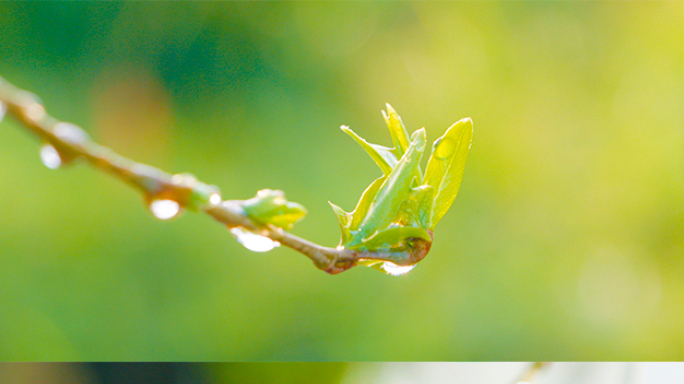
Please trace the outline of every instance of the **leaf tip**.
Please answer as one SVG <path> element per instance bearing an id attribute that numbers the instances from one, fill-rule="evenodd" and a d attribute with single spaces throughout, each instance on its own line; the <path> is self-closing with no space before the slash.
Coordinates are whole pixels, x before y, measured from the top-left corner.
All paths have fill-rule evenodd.
<path id="1" fill-rule="evenodd" d="M 413 133 L 411 136 L 411 140 L 414 141 L 418 139 L 422 141 L 425 141 L 426 139 L 426 129 L 423 127 L 413 132 Z"/>
<path id="2" fill-rule="evenodd" d="M 465 124 L 471 127 L 472 130 L 473 122 L 471 117 L 467 117 L 462 119 L 457 123 Z"/>
<path id="3" fill-rule="evenodd" d="M 401 121 L 401 119 L 400 117 L 394 108 L 388 103 L 386 103 L 387 112 L 386 115 L 384 111 L 383 110 L 383 115 L 387 116 L 386 119 L 386 120 L 390 120 L 393 118 L 397 119 L 397 120 Z"/>
<path id="4" fill-rule="evenodd" d="M 342 131 L 347 134 L 353 138 L 358 141 L 356 138 L 357 135 L 355 133 L 349 126 L 343 125 L 341 126 L 340 127 L 341 131 Z"/>

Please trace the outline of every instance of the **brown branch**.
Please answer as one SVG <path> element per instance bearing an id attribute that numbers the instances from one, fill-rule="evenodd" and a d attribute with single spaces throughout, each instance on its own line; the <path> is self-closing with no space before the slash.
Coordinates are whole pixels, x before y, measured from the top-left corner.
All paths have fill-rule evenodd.
<path id="1" fill-rule="evenodd" d="M 4 105 L 7 114 L 48 144 L 52 146 L 59 156 L 61 164 L 66 164 L 82 159 L 97 169 L 113 175 L 141 190 L 148 203 L 156 199 L 165 199 L 175 201 L 181 207 L 206 213 L 217 221 L 231 228 L 241 227 L 269 238 L 297 251 L 311 259 L 316 267 L 331 274 L 337 274 L 353 267 L 361 260 L 368 259 L 388 261 L 400 266 L 414 264 L 427 254 L 431 243 L 419 242 L 410 250 L 403 252 L 377 251 L 372 252 L 324 247 L 291 234 L 271 225 L 263 226 L 257 224 L 242 210 L 239 201 L 222 201 L 217 188 L 198 181 L 192 175 L 184 174 L 172 175 L 154 167 L 138 163 L 117 154 L 108 148 L 97 144 L 80 128 L 72 124 L 61 122 L 47 114 L 43 106 L 35 95 L 15 87 L 0 77 L 0 104 Z"/>

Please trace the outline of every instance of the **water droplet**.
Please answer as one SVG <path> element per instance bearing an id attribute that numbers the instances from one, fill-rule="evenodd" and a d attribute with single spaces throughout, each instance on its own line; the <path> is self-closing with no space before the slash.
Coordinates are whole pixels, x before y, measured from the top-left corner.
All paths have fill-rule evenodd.
<path id="1" fill-rule="evenodd" d="M 62 160 L 57 150 L 50 144 L 46 144 L 41 147 L 40 152 L 40 156 L 42 161 L 45 166 L 51 169 L 56 169 L 60 167 L 62 163 Z"/>
<path id="2" fill-rule="evenodd" d="M 435 143 L 434 156 L 439 159 L 446 159 L 451 156 L 454 152 L 457 146 L 455 140 L 449 137 L 447 137 L 439 140 Z"/>
<path id="3" fill-rule="evenodd" d="M 400 266 L 388 261 L 384 261 L 381 267 L 386 273 L 390 275 L 397 276 L 406 274 L 415 268 L 415 264 L 408 266 Z"/>
<path id="4" fill-rule="evenodd" d="M 176 216 L 180 211 L 180 204 L 176 201 L 164 199 L 154 200 L 150 203 L 150 209 L 153 215 L 159 219 L 163 220 L 167 220 L 172 218 Z"/>
<path id="5" fill-rule="evenodd" d="M 215 205 L 217 205 L 221 203 L 221 197 L 219 194 L 215 193 L 209 197 L 209 200 L 210 204 Z"/>
<path id="6" fill-rule="evenodd" d="M 229 230 L 236 236 L 238 241 L 245 247 L 250 250 L 256 252 L 266 252 L 271 250 L 276 247 L 280 246 L 280 243 L 271 239 L 267 237 L 256 234 L 241 227 L 234 227 Z"/>
<path id="7" fill-rule="evenodd" d="M 6 105 L 4 103 L 0 102 L 0 122 L 2 121 L 7 109 Z"/>
<path id="8" fill-rule="evenodd" d="M 61 123 L 56 124 L 52 130 L 52 131 L 57 137 L 66 142 L 77 145 L 82 145 L 90 139 L 88 134 L 81 128 L 73 124 L 64 122 L 59 122 Z"/>

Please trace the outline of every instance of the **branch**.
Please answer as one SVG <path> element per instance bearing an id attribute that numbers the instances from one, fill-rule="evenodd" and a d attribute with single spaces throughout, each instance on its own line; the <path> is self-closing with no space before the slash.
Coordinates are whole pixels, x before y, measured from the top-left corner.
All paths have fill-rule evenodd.
<path id="1" fill-rule="evenodd" d="M 36 96 L 9 83 L 0 77 L 0 121 L 4 112 L 46 143 L 40 152 L 45 164 L 51 168 L 81 160 L 128 183 L 142 192 L 154 215 L 161 219 L 167 219 L 176 215 L 183 208 L 205 213 L 231 229 L 245 230 L 265 237 L 300 252 L 312 260 L 316 267 L 331 274 L 336 274 L 352 268 L 360 261 L 372 259 L 390 262 L 398 266 L 412 266 L 426 256 L 431 243 L 421 241 L 414 247 L 404 252 L 378 251 L 364 251 L 325 247 L 295 236 L 271 224 L 261 225 L 250 218 L 242 207 L 241 201 L 222 199 L 217 188 L 199 181 L 189 174 L 172 175 L 152 166 L 138 163 L 117 154 L 108 148 L 94 143 L 84 130 L 70 123 L 61 122 L 46 113 L 45 109 Z"/>
<path id="2" fill-rule="evenodd" d="M 544 362 L 534 362 L 516 383 L 517 384 L 528 384 L 532 383 L 533 378 L 538 374 L 540 370 L 550 363 Z"/>

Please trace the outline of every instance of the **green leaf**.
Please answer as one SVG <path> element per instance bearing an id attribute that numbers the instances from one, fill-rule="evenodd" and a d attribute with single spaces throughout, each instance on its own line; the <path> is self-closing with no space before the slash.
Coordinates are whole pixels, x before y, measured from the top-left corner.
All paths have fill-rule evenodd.
<path id="1" fill-rule="evenodd" d="M 351 223 L 352 219 L 352 214 L 345 211 L 341 208 L 333 203 L 329 201 L 329 205 L 330 204 L 338 220 L 339 225 L 342 233 L 342 239 L 341 243 L 343 244 L 347 242 L 351 236 L 349 227 Z"/>
<path id="2" fill-rule="evenodd" d="M 403 202 L 396 220 L 394 221 L 406 225 L 424 228 L 428 228 L 435 191 L 431 186 L 424 185 L 413 188 L 408 198 Z"/>
<path id="3" fill-rule="evenodd" d="M 434 188 L 428 185 L 423 185 L 412 190 L 411 200 L 415 205 L 415 213 L 422 228 L 429 228 L 435 194 L 436 193 Z"/>
<path id="4" fill-rule="evenodd" d="M 307 212 L 303 206 L 297 203 L 286 201 L 283 191 L 277 190 L 264 189 L 257 192 L 257 196 L 253 198 L 243 201 L 241 204 L 248 216 L 254 221 L 261 225 L 269 224 L 286 229 L 291 229 L 295 223 L 303 218 Z"/>
<path id="5" fill-rule="evenodd" d="M 425 148 L 426 134 L 424 129 L 420 129 L 413 134 L 411 138 L 411 143 L 405 153 L 380 188 L 374 198 L 363 220 L 359 226 L 359 231 L 354 237 L 354 242 L 367 238 L 375 232 L 379 230 L 387 228 L 395 217 L 402 203 L 408 196 L 411 191 L 411 185 L 415 176 L 415 172 L 422 157 L 423 152 Z"/>
<path id="6" fill-rule="evenodd" d="M 377 193 L 380 188 L 386 180 L 387 176 L 384 176 L 377 179 L 366 188 L 358 202 L 356 208 L 352 213 L 353 217 L 350 226 L 350 230 L 356 230 L 365 217 L 371 204 Z"/>
<path id="7" fill-rule="evenodd" d="M 408 226 L 400 226 L 383 229 L 361 243 L 349 248 L 352 249 L 364 248 L 370 250 L 389 249 L 410 245 L 406 242 L 410 239 L 417 238 L 428 241 L 432 241 L 432 240 L 426 229 Z"/>
<path id="8" fill-rule="evenodd" d="M 383 116 L 388 126 L 395 147 L 392 151 L 397 157 L 401 157 L 405 152 L 407 150 L 409 141 L 407 131 L 400 117 L 392 107 L 388 104 L 386 104 L 389 114 L 389 115 L 382 111 Z M 423 178 L 421 167 L 419 165 L 416 170 L 416 183 L 411 187 L 417 187 Z"/>
<path id="9" fill-rule="evenodd" d="M 394 109 L 388 104 L 386 104 L 388 112 L 382 111 L 383 116 L 388 126 L 395 148 L 395 152 L 398 158 L 402 156 L 407 150 L 409 146 L 409 137 L 401 119 Z"/>
<path id="10" fill-rule="evenodd" d="M 466 118 L 457 122 L 448 128 L 445 134 L 433 143 L 433 152 L 428 162 L 424 180 L 424 184 L 431 186 L 435 189 L 435 195 L 433 203 L 429 229 L 433 229 L 447 211 L 453 202 L 458 192 L 462 179 L 466 158 L 472 142 L 473 127 L 471 118 Z"/>
<path id="11" fill-rule="evenodd" d="M 347 126 L 342 126 L 341 129 L 355 140 L 360 145 L 361 145 L 380 168 L 385 175 L 389 175 L 394 167 L 397 163 L 397 159 L 392 151 L 394 149 L 378 145 L 369 143 L 358 135 Z"/>

